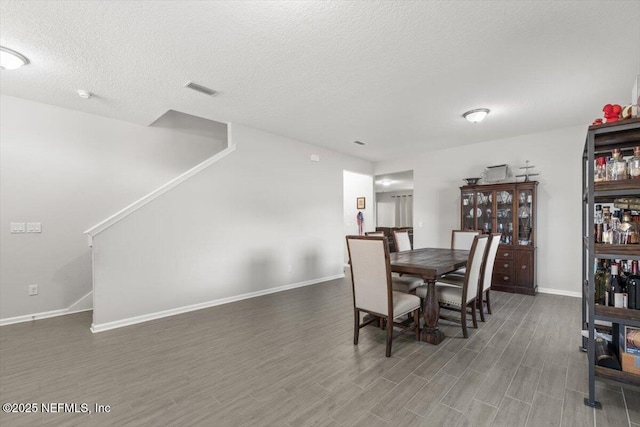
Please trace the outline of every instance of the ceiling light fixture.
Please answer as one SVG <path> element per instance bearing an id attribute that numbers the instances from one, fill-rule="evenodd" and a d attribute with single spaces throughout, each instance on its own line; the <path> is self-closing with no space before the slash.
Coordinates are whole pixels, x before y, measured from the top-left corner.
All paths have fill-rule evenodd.
<path id="1" fill-rule="evenodd" d="M 84 90 L 78 90 L 77 93 L 80 98 L 86 99 L 90 99 L 92 95 L 91 92 Z"/>
<path id="2" fill-rule="evenodd" d="M 0 69 L 5 70 L 11 70 L 19 68 L 24 65 L 28 64 L 29 60 L 23 55 L 11 49 L 5 48 L 7 47 L 0 46 Z"/>
<path id="3" fill-rule="evenodd" d="M 386 180 L 386 179 L 381 181 L 381 184 L 386 187 L 390 186 L 392 182 L 391 180 Z"/>
<path id="4" fill-rule="evenodd" d="M 480 109 L 476 109 L 468 111 L 463 114 L 463 117 L 467 120 L 472 123 L 478 123 L 484 120 L 484 119 L 490 112 L 490 110 L 486 108 L 478 108 Z"/>

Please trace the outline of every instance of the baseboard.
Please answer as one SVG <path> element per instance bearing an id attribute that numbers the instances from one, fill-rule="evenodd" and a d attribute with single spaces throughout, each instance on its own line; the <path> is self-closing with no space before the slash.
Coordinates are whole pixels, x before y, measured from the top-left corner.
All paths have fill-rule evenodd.
<path id="1" fill-rule="evenodd" d="M 73 314 L 86 311 L 91 311 L 93 308 L 89 308 L 72 310 L 68 309 L 63 309 L 44 312 L 37 313 L 9 318 L 0 319 L 0 326 L 4 326 L 14 324 L 32 321 L 61 316 L 66 315 Z"/>
<path id="2" fill-rule="evenodd" d="M 176 308 L 147 314 L 101 324 L 92 324 L 91 329 L 93 333 L 101 332 L 154 320 L 162 318 L 194 311 L 234 302 L 280 292 L 292 289 L 321 283 L 336 279 L 345 278 L 344 273 L 317 279 L 301 282 L 263 290 L 210 301 Z"/>
<path id="3" fill-rule="evenodd" d="M 582 298 L 582 294 L 580 292 L 561 290 L 550 288 L 544 288 L 538 287 L 537 290 L 540 293 L 548 294 L 565 296 L 577 298 Z"/>

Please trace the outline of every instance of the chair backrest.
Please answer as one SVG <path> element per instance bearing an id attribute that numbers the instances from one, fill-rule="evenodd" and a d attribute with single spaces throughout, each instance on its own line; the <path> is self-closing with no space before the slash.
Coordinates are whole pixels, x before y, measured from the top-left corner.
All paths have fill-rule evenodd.
<path id="1" fill-rule="evenodd" d="M 412 247 L 408 231 L 402 231 L 394 230 L 393 233 L 395 244 L 396 251 L 400 252 L 403 251 L 407 251 L 412 250 Z"/>
<path id="2" fill-rule="evenodd" d="M 474 240 L 474 238 L 482 232 L 475 230 L 452 230 L 451 239 L 451 249 L 470 250 Z"/>
<path id="3" fill-rule="evenodd" d="M 384 236 L 384 232 L 382 231 L 373 231 L 371 232 L 365 232 L 365 235 L 368 236 Z"/>
<path id="4" fill-rule="evenodd" d="M 349 254 L 355 308 L 361 309 L 384 315 L 391 315 L 393 306 L 392 299 L 391 273 L 388 248 L 384 237 L 376 236 L 346 236 L 347 245 Z"/>
<path id="5" fill-rule="evenodd" d="M 477 296 L 479 283 L 482 277 L 483 268 L 486 257 L 486 250 L 488 246 L 489 236 L 487 235 L 479 235 L 474 238 L 470 251 L 469 257 L 466 268 L 466 272 L 463 290 L 463 300 L 467 303 L 473 300 Z"/>
<path id="6" fill-rule="evenodd" d="M 501 233 L 493 233 L 490 238 L 489 247 L 487 250 L 487 254 L 484 269 L 481 292 L 483 292 L 490 288 L 492 283 L 492 278 L 494 265 L 498 249 L 500 243 Z"/>

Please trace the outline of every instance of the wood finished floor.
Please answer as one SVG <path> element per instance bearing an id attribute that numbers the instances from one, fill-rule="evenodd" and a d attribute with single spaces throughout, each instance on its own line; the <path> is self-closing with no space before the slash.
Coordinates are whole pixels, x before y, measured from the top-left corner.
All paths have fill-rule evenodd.
<path id="1" fill-rule="evenodd" d="M 448 338 L 439 346 L 413 341 L 407 332 L 394 341 L 392 358 L 384 358 L 385 332 L 370 325 L 361 331 L 359 347 L 352 344 L 351 288 L 347 280 L 338 280 L 96 334 L 90 333 L 91 313 L 83 313 L 0 328 L 0 402 L 84 402 L 111 405 L 109 414 L 0 414 L 2 427 L 43 425 L 58 426 L 313 426 L 584 426 L 640 427 L 640 392 L 598 384 L 598 398 L 605 408 L 597 411 L 582 405 L 587 391 L 586 356 L 577 350 L 580 340 L 580 303 L 579 299 L 541 294 L 535 297 L 493 292 L 494 314 L 477 330 L 471 328 L 469 340 L 461 338 L 459 326 L 442 326 Z"/>

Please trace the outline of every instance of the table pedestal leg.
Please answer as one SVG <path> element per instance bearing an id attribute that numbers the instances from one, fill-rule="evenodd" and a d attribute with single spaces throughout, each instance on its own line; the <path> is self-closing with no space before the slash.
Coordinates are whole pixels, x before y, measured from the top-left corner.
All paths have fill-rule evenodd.
<path id="1" fill-rule="evenodd" d="M 422 332 L 422 341 L 424 341 L 436 345 L 444 340 L 444 333 L 438 329 L 439 309 L 439 305 L 437 300 L 435 280 L 427 280 L 427 295 L 425 300 L 423 310 L 424 322 L 424 328 Z"/>

